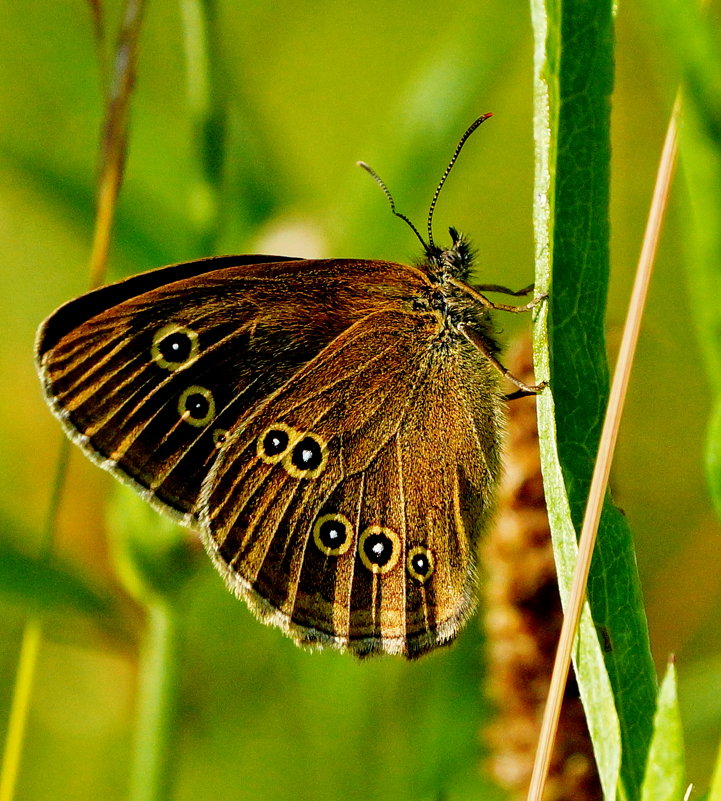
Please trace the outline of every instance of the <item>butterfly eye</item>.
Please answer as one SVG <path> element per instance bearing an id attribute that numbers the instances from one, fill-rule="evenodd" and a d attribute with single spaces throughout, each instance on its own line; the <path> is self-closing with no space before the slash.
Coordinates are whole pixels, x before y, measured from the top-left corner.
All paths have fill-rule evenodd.
<path id="1" fill-rule="evenodd" d="M 284 459 L 284 466 L 291 475 L 297 478 L 314 478 L 320 475 L 325 468 L 328 456 L 327 443 L 319 436 L 311 432 L 307 432 L 293 444 L 290 452 Z"/>
<path id="2" fill-rule="evenodd" d="M 178 404 L 178 411 L 182 419 L 194 426 L 201 427 L 205 425 L 212 420 L 215 414 L 215 403 L 212 393 L 207 389 L 201 386 L 193 385 L 185 390 L 181 395 Z"/>
<path id="3" fill-rule="evenodd" d="M 409 551 L 407 559 L 407 568 L 410 575 L 415 579 L 421 583 L 425 583 L 433 573 L 434 567 L 434 560 L 432 552 L 424 546 L 416 546 Z"/>
<path id="4" fill-rule="evenodd" d="M 199 350 L 197 333 L 191 329 L 175 324 L 169 324 L 157 330 L 154 335 L 151 350 L 151 355 L 154 362 L 164 369 L 174 371 L 191 364 L 197 359 Z"/>
<path id="5" fill-rule="evenodd" d="M 314 542 L 321 552 L 329 556 L 340 556 L 348 550 L 352 540 L 352 527 L 348 519 L 340 514 L 329 514 L 319 517 L 316 521 L 313 531 Z"/>
<path id="6" fill-rule="evenodd" d="M 385 573 L 394 567 L 398 560 L 400 549 L 400 541 L 398 535 L 390 529 L 379 526 L 371 526 L 363 531 L 360 536 L 358 549 L 362 563 L 374 573 Z"/>
<path id="7" fill-rule="evenodd" d="M 267 429 L 259 438 L 257 442 L 257 453 L 260 458 L 267 463 L 274 464 L 278 462 L 286 455 L 292 442 L 298 438 L 298 433 L 290 427 L 282 423 L 276 423 Z"/>

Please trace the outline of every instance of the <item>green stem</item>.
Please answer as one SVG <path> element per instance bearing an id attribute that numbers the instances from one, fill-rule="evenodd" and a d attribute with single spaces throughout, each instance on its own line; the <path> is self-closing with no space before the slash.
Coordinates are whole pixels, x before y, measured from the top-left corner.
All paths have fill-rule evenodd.
<path id="1" fill-rule="evenodd" d="M 10 801 L 14 796 L 25 734 L 28 713 L 41 637 L 42 623 L 40 617 L 34 616 L 26 621 L 12 696 L 8 727 L 3 756 L 2 774 L 0 776 L 0 801 Z"/>
<path id="2" fill-rule="evenodd" d="M 0 801 L 11 801 L 14 797 L 22 753 L 42 631 L 42 619 L 40 615 L 34 614 L 26 620 L 11 701 L 7 733 L 3 753 L 3 760 L 0 775 Z M 46 565 L 52 556 L 56 523 L 61 502 L 69 455 L 69 440 L 62 438 L 60 445 L 49 506 L 39 545 L 39 560 Z"/>
<path id="3" fill-rule="evenodd" d="M 130 801 L 161 801 L 170 797 L 169 744 L 176 720 L 178 680 L 177 661 L 178 627 L 172 605 L 162 600 L 152 600 L 147 605 L 147 626 L 139 667 L 139 680 L 136 734 L 129 797 Z"/>
<path id="4" fill-rule="evenodd" d="M 190 215 L 196 226 L 199 248 L 202 253 L 209 253 L 213 250 L 221 228 L 223 207 L 220 201 L 225 169 L 225 144 L 227 128 L 227 92 L 222 76 L 222 68 L 218 47 L 212 46 L 216 37 L 217 13 L 215 0 L 181 0 L 186 65 L 187 99 L 194 131 L 193 138 L 201 174 L 189 193 Z"/>
<path id="5" fill-rule="evenodd" d="M 96 229 L 90 261 L 91 286 L 99 285 L 104 274 L 117 194 L 120 185 L 127 138 L 127 127 L 130 98 L 134 81 L 137 49 L 144 8 L 144 0 L 126 0 L 117 49 L 126 58 L 118 58 L 118 69 L 115 78 L 115 95 L 109 99 L 106 114 L 105 136 L 103 144 L 103 175 L 100 184 Z M 3 801 L 10 801 L 14 795 L 40 643 L 42 620 L 37 616 L 31 616 L 26 624 L 11 705 L 11 711 L 4 751 L 0 787 Z M 52 494 L 40 544 L 39 560 L 48 563 L 52 557 L 57 516 L 61 501 L 69 453 L 69 441 L 63 437 L 56 467 Z M 96 16 L 96 31 L 101 18 Z"/>

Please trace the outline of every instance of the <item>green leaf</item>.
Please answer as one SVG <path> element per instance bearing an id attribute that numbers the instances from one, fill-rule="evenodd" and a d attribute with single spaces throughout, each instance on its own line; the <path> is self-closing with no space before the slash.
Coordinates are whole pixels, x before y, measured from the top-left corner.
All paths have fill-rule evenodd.
<path id="1" fill-rule="evenodd" d="M 674 664 L 670 663 L 665 677 L 660 687 L 656 712 L 654 719 L 654 728 L 642 790 L 641 801 L 681 801 L 685 787 L 685 764 L 682 726 L 678 704 L 676 678 Z"/>
<path id="2" fill-rule="evenodd" d="M 116 609 L 111 597 L 96 588 L 85 578 L 74 570 L 55 562 L 49 562 L 31 557 L 15 548 L 6 540 L 0 540 L 0 591 L 14 595 L 33 610 L 72 610 L 86 615 L 111 617 Z M 28 532 L 21 531 L 18 525 L 4 519 L 0 523 L 4 535 L 11 534 L 13 540 L 34 541 L 34 537 Z"/>
<path id="3" fill-rule="evenodd" d="M 534 222 L 536 237 L 537 291 L 549 293 L 548 305 L 538 315 L 534 345 L 538 380 L 550 378 L 552 388 L 538 397 L 542 466 L 562 598 L 566 598 L 576 557 L 576 533 L 582 521 L 608 394 L 608 369 L 605 356 L 604 317 L 609 269 L 609 239 L 610 99 L 613 83 L 613 23 L 611 2 L 536 0 L 532 3 L 535 44 L 535 98 L 536 176 Z M 606 501 L 588 588 L 595 630 L 587 611 L 582 622 L 580 644 L 574 662 L 606 798 L 614 798 L 619 759 L 623 792 L 629 799 L 638 799 L 651 731 L 656 682 L 630 531 L 621 513 Z M 599 646 L 597 631 L 603 631 L 604 649 Z"/>

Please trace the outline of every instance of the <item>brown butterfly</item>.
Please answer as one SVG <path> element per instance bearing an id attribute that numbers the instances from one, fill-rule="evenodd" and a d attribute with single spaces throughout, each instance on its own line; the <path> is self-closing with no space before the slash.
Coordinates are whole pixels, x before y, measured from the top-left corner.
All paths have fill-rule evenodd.
<path id="1" fill-rule="evenodd" d="M 408 219 L 396 212 L 390 192 L 369 167 L 390 201 L 392 212 L 406 221 L 424 245 L 425 257 L 417 266 L 353 259 L 302 260 L 275 256 L 226 256 L 173 265 L 100 288 L 65 304 L 47 319 L 37 335 L 37 364 L 48 403 L 70 436 L 95 462 L 138 491 L 150 504 L 200 531 L 211 559 L 228 584 L 263 621 L 278 626 L 300 644 L 333 647 L 360 655 L 382 652 L 415 657 L 454 638 L 475 604 L 475 543 L 489 521 L 499 470 L 505 399 L 538 390 L 512 378 L 499 362 L 488 311 L 531 309 L 491 303 L 480 290 L 511 291 L 498 286 L 474 288 L 466 283 L 472 260 L 468 242 L 452 228 L 449 249 L 435 246 L 430 225 L 437 196 L 466 139 L 489 115 L 482 116 L 465 132 L 434 196 L 428 218 L 428 245 Z M 500 372 L 513 380 L 521 390 L 505 397 L 499 387 Z"/>

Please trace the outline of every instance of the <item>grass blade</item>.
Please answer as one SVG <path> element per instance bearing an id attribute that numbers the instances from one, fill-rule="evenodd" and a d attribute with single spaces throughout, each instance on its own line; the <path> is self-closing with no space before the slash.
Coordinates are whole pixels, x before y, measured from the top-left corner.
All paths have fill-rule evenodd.
<path id="1" fill-rule="evenodd" d="M 649 751 L 647 767 L 642 788 L 641 801 L 677 801 L 683 797 L 685 768 L 683 734 L 678 703 L 675 669 L 674 664 L 670 663 L 666 674 L 659 690 L 657 709 L 654 719 L 654 731 Z"/>

